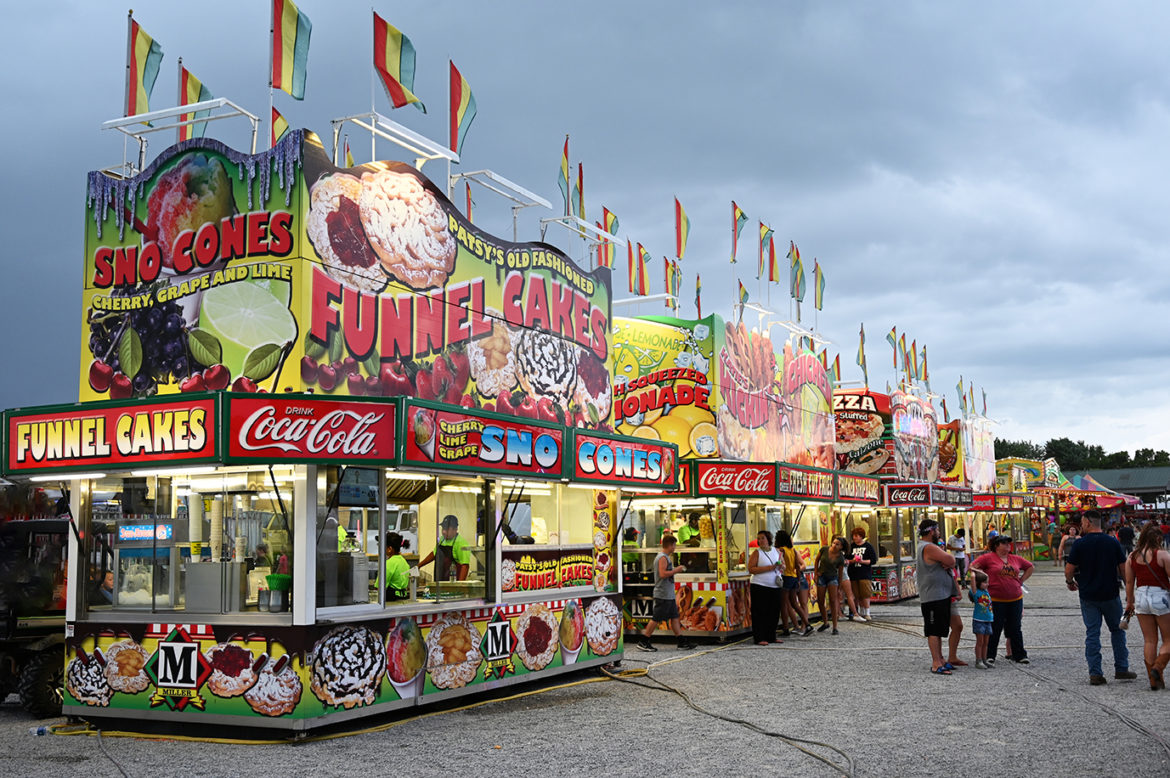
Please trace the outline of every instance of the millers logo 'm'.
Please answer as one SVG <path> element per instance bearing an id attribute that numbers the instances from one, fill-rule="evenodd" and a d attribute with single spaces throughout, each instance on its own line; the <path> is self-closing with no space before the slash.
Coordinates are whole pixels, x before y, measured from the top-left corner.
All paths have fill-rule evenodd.
<path id="1" fill-rule="evenodd" d="M 308 401 L 282 402 L 247 400 L 232 400 L 233 452 L 261 452 L 277 450 L 293 455 L 368 457 L 377 455 L 381 446 L 393 446 L 393 405 L 322 403 Z"/>
<path id="2" fill-rule="evenodd" d="M 761 495 L 774 496 L 776 489 L 776 468 L 772 465 L 705 464 L 700 462 L 698 466 L 698 482 L 700 493 L 744 495 Z"/>
<path id="3" fill-rule="evenodd" d="M 893 486 L 887 487 L 887 501 L 889 505 L 905 505 L 930 504 L 930 487 L 926 485 L 911 485 L 909 486 Z"/>

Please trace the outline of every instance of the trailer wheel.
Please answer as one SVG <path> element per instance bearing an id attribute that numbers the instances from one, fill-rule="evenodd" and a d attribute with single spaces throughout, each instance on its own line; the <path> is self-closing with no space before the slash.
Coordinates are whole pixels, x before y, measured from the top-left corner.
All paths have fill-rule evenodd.
<path id="1" fill-rule="evenodd" d="M 33 656 L 25 665 L 20 676 L 18 688 L 20 698 L 23 708 L 30 714 L 39 718 L 47 718 L 59 716 L 62 710 L 64 667 L 64 652 L 59 649 L 40 652 Z"/>

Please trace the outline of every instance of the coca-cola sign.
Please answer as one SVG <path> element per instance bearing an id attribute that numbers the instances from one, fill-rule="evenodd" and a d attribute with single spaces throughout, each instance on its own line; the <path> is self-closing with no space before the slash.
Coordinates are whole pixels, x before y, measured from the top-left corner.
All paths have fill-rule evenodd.
<path id="1" fill-rule="evenodd" d="M 931 506 L 931 486 L 927 484 L 905 484 L 901 485 L 886 485 L 886 504 L 891 507 L 918 506 Z"/>
<path id="2" fill-rule="evenodd" d="M 300 395 L 294 396 L 268 395 L 244 396 L 231 396 L 229 407 L 228 458 L 237 461 L 323 462 L 353 460 L 393 464 L 395 457 L 395 404 L 389 401 L 371 402 L 323 400 Z"/>
<path id="3" fill-rule="evenodd" d="M 698 495 L 757 497 L 775 497 L 777 484 L 776 464 L 712 463 L 696 462 Z"/>
<path id="4" fill-rule="evenodd" d="M 992 494 L 973 494 L 971 507 L 976 510 L 993 510 L 995 506 L 995 496 Z"/>

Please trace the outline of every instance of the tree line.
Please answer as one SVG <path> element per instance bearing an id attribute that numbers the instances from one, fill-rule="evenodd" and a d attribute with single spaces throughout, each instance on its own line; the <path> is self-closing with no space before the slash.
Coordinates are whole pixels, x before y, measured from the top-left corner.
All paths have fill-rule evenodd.
<path id="1" fill-rule="evenodd" d="M 1053 458 L 1060 464 L 1062 471 L 1071 471 L 1133 467 L 1170 466 L 1170 452 L 1148 448 L 1137 449 L 1131 458 L 1129 451 L 1106 452 L 1101 445 L 1088 445 L 1083 441 L 1073 441 L 1068 438 L 1057 438 L 1042 445 L 1027 441 L 995 440 L 995 455 L 997 459 L 1009 457 L 1039 460 Z"/>

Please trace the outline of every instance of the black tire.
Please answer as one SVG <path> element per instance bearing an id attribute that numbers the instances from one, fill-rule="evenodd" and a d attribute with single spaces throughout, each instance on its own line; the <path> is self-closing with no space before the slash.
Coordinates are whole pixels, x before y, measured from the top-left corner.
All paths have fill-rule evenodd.
<path id="1" fill-rule="evenodd" d="M 37 718 L 49 718 L 59 716 L 62 710 L 64 667 L 64 653 L 62 647 L 58 646 L 35 654 L 25 663 L 20 676 L 18 690 L 23 709 Z"/>

